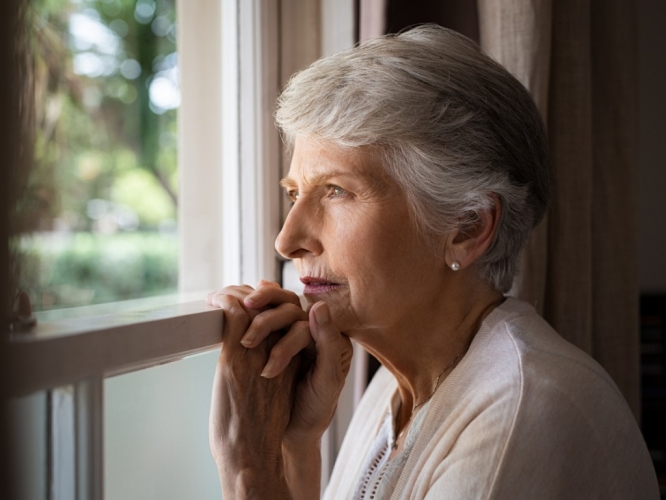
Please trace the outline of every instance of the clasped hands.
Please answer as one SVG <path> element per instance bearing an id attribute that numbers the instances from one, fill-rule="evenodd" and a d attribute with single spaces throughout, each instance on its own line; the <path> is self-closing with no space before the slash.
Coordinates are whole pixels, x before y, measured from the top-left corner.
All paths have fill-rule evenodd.
<path id="1" fill-rule="evenodd" d="M 210 448 L 219 470 L 224 498 L 306 498 L 318 493 L 319 475 L 309 483 L 306 479 L 317 473 L 312 467 L 312 460 L 317 462 L 321 437 L 331 421 L 351 363 L 352 349 L 350 339 L 338 330 L 331 318 L 328 306 L 323 302 L 316 303 L 307 311 L 303 310 L 297 295 L 272 282 L 261 281 L 255 289 L 247 285 L 228 287 L 208 295 L 206 303 L 224 310 L 223 343 L 214 378 L 209 427 Z"/>

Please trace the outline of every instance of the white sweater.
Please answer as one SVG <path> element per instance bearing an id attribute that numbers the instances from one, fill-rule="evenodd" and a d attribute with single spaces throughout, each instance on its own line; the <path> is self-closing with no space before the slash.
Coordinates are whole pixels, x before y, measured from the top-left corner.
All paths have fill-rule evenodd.
<path id="1" fill-rule="evenodd" d="M 441 385 L 428 406 L 418 436 L 391 499 L 634 499 L 659 499 L 656 476 L 644 441 L 631 411 L 609 375 L 589 356 L 563 339 L 526 303 L 509 298 L 486 318 L 464 358 Z M 363 472 L 362 466 L 397 387 L 395 378 L 382 367 L 367 390 L 354 416 L 344 441 L 324 498 L 328 500 L 350 499 Z"/>

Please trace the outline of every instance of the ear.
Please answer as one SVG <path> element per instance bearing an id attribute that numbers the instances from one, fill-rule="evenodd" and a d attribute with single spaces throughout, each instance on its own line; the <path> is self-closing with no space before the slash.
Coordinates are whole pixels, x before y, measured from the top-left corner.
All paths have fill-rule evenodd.
<path id="1" fill-rule="evenodd" d="M 471 223 L 465 224 L 450 233 L 447 238 L 447 243 L 445 257 L 446 263 L 450 268 L 454 261 L 460 263 L 460 270 L 470 266 L 486 252 L 494 240 L 501 214 L 501 204 L 497 195 L 492 194 L 492 206 L 486 211 L 477 213 Z"/>

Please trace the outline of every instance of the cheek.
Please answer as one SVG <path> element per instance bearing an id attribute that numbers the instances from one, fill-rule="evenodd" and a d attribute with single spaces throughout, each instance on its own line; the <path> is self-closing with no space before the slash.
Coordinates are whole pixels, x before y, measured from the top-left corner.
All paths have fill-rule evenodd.
<path id="1" fill-rule="evenodd" d="M 402 267 L 410 260 L 418 249 L 411 225 L 406 223 L 402 214 L 386 216 L 387 210 L 375 214 L 371 206 L 359 205 L 353 210 L 331 210 L 324 219 L 322 226 L 322 237 L 326 239 L 324 245 L 328 251 L 331 265 L 338 267 L 337 271 L 360 284 L 379 280 L 384 282 L 396 267 Z"/>
<path id="2" fill-rule="evenodd" d="M 325 250 L 332 261 L 331 263 L 342 267 L 339 271 L 345 273 L 345 267 L 349 265 L 353 265 L 359 254 L 362 247 L 361 239 L 367 238 L 363 223 L 348 210 L 340 209 L 332 209 L 321 220 L 321 239 Z"/>

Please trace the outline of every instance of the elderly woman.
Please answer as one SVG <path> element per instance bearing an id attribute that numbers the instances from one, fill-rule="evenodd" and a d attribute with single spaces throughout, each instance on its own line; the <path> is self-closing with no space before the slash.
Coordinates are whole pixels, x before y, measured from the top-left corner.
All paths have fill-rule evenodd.
<path id="1" fill-rule="evenodd" d="M 521 248 L 548 206 L 552 175 L 543 127 L 532 99 L 518 81 L 461 35 L 432 25 L 372 41 L 315 63 L 292 79 L 280 98 L 276 122 L 294 150 L 290 170 L 282 185 L 293 205 L 275 244 L 278 252 L 295 263 L 305 288 L 306 311 L 296 295 L 272 283 L 227 288 L 208 297 L 208 302 L 224 310 L 223 348 L 215 377 L 210 424 L 211 446 L 220 474 L 224 498 L 319 498 L 320 486 L 320 439 L 331 420 L 350 365 L 353 338 L 384 365 L 372 381 L 351 423 L 326 492 L 326 499 L 617 498 L 659 498 L 651 461 L 633 416 L 612 380 L 594 360 L 561 338 L 528 304 L 504 295 L 511 286 Z"/>

